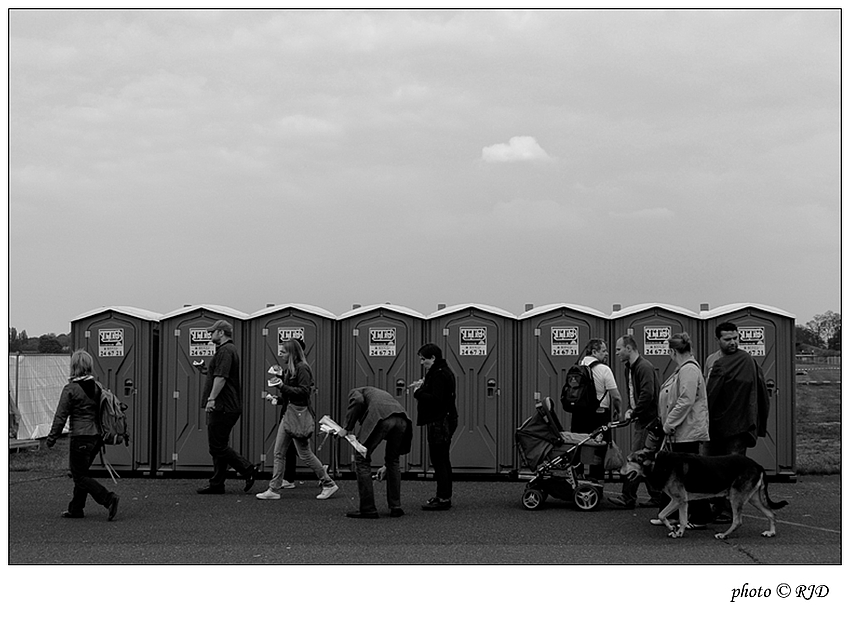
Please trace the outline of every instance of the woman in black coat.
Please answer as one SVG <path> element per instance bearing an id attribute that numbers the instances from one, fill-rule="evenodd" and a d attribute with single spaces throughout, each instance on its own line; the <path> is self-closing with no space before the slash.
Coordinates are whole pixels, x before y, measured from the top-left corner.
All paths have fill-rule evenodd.
<path id="1" fill-rule="evenodd" d="M 113 492 L 108 491 L 99 481 L 89 476 L 89 469 L 102 445 L 101 433 L 98 427 L 101 390 L 93 375 L 93 360 L 90 354 L 83 350 L 77 350 L 71 355 L 70 368 L 71 376 L 61 394 L 51 429 L 46 441 L 47 447 L 52 447 L 62 433 L 66 423 L 70 418 L 70 444 L 69 467 L 74 483 L 73 495 L 66 511 L 60 515 L 65 518 L 83 518 L 86 501 L 89 494 L 99 504 L 108 509 L 108 520 L 113 520 L 117 513 L 119 496 Z"/>

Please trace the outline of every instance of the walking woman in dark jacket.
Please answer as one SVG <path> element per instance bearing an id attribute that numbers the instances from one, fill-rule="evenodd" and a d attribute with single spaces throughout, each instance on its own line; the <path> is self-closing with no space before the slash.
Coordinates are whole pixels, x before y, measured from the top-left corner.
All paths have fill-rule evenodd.
<path id="1" fill-rule="evenodd" d="M 417 426 L 427 425 L 427 434 L 430 460 L 433 467 L 437 484 L 437 494 L 422 506 L 422 510 L 446 510 L 451 507 L 452 487 L 452 469 L 450 458 L 451 438 L 458 425 L 458 414 L 456 406 L 456 380 L 454 374 L 443 357 L 441 349 L 435 344 L 429 343 L 422 346 L 418 352 L 421 363 L 426 370 L 425 378 L 414 383 L 414 397 L 417 401 Z"/>
<path id="2" fill-rule="evenodd" d="M 285 366 L 282 377 L 282 381 L 278 386 L 279 394 L 275 402 L 281 407 L 282 412 L 274 447 L 274 461 L 273 474 L 267 490 L 255 496 L 262 500 L 280 500 L 280 490 L 284 488 L 285 456 L 291 443 L 295 444 L 298 455 L 313 471 L 321 483 L 321 491 L 317 498 L 323 500 L 331 497 L 339 488 L 327 474 L 320 461 L 310 449 L 308 437 L 301 435 L 294 435 L 292 429 L 287 428 L 286 416 L 306 416 L 311 409 L 310 399 L 314 386 L 312 370 L 306 359 L 301 344 L 294 340 L 284 342 L 282 361 Z"/>
<path id="3" fill-rule="evenodd" d="M 108 491 L 100 482 L 89 476 L 89 469 L 102 444 L 98 418 L 101 390 L 93 375 L 93 360 L 90 354 L 82 349 L 72 353 L 70 364 L 70 379 L 62 391 L 51 429 L 46 441 L 47 447 L 52 447 L 63 430 L 68 419 L 70 419 L 70 444 L 69 467 L 74 483 L 73 495 L 66 511 L 60 515 L 65 518 L 83 518 L 87 496 L 91 495 L 96 502 L 108 509 L 108 520 L 113 520 L 117 513 L 119 497 L 113 492 Z"/>

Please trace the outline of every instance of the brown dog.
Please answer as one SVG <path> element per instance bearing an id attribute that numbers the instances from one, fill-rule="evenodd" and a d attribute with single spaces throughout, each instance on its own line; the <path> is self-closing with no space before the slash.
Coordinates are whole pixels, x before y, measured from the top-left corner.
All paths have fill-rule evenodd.
<path id="1" fill-rule="evenodd" d="M 727 531 L 715 534 L 716 539 L 725 539 L 741 525 L 744 504 L 749 502 L 763 513 L 769 521 L 769 529 L 761 534 L 765 537 L 772 537 L 776 535 L 774 510 L 787 506 L 787 500 L 775 503 L 769 499 L 764 469 L 752 459 L 739 455 L 708 457 L 663 451 L 656 453 L 646 448 L 629 455 L 620 473 L 630 478 L 641 476 L 657 489 L 662 489 L 672 500 L 659 514 L 659 518 L 669 530 L 668 536 L 675 538 L 682 537 L 686 529 L 689 500 L 719 497 L 728 497 L 732 510 L 732 523 Z M 675 526 L 666 519 L 678 508 L 679 526 Z"/>

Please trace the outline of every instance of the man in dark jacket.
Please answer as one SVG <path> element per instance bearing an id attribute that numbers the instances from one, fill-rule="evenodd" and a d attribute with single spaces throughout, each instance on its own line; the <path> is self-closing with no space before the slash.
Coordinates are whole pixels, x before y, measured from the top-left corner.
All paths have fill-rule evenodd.
<path id="1" fill-rule="evenodd" d="M 387 482 L 387 499 L 391 517 L 401 517 L 404 513 L 401 507 L 399 456 L 410 452 L 412 441 L 412 423 L 400 403 L 388 393 L 378 388 L 367 386 L 353 389 L 349 393 L 347 414 L 342 430 L 337 433 L 338 437 L 345 437 L 359 424 L 358 436 L 367 450 L 366 455 L 355 452 L 355 461 L 360 507 L 359 511 L 346 513 L 348 518 L 378 519 L 371 473 L 371 461 L 372 453 L 382 441 L 386 441 L 384 470 Z"/>
<path id="2" fill-rule="evenodd" d="M 451 507 L 452 487 L 452 468 L 450 458 L 451 438 L 458 425 L 458 414 L 456 406 L 456 382 L 454 374 L 443 357 L 441 349 L 435 344 L 429 343 L 422 346 L 418 351 L 420 362 L 426 371 L 425 377 L 412 385 L 417 403 L 417 422 L 419 426 L 426 425 L 430 460 L 433 467 L 437 484 L 436 496 L 427 501 L 422 507 L 423 510 L 446 510 Z"/>
<path id="3" fill-rule="evenodd" d="M 715 334 L 720 349 L 710 356 L 706 363 L 709 418 L 709 440 L 708 451 L 710 455 L 746 454 L 747 449 L 756 445 L 757 438 L 765 436 L 769 405 L 769 397 L 762 369 L 747 351 L 739 349 L 739 336 L 737 327 L 732 322 L 723 322 L 716 327 Z"/>
<path id="4" fill-rule="evenodd" d="M 725 322 L 716 326 L 715 333 L 719 349 L 707 359 L 705 368 L 707 373 L 706 382 L 709 416 L 709 441 L 707 445 L 707 454 L 713 456 L 735 454 L 746 455 L 747 449 L 756 445 L 758 437 L 765 437 L 769 408 L 769 396 L 762 370 L 750 354 L 739 348 L 739 334 L 736 324 Z M 728 500 L 713 502 L 716 523 L 730 523 L 733 515 Z"/>
<path id="5" fill-rule="evenodd" d="M 658 415 L 659 383 L 652 363 L 639 355 L 636 340 L 630 334 L 618 338 L 616 345 L 616 353 L 619 360 L 625 364 L 626 396 L 628 407 L 625 413 L 625 419 L 636 418 L 631 448 L 632 452 L 643 449 L 653 428 L 657 428 Z M 609 498 L 611 502 L 618 506 L 631 509 L 637 505 L 637 492 L 641 480 L 628 480 L 623 483 L 622 495 Z M 662 507 L 667 504 L 663 502 L 662 493 L 645 483 L 651 499 L 649 503 L 639 503 L 645 507 Z"/>

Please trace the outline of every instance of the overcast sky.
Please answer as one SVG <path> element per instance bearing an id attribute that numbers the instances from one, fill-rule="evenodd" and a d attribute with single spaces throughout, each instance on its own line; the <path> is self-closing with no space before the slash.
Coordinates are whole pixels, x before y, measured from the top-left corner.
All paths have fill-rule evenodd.
<path id="1" fill-rule="evenodd" d="M 14 11 L 10 12 L 9 324 L 32 335 L 68 332 L 72 317 L 103 305 L 129 305 L 164 313 L 188 304 L 221 304 L 251 313 L 270 303 L 311 303 L 340 315 L 354 304 L 392 302 L 429 314 L 440 304 L 485 303 L 519 314 L 526 304 L 574 303 L 610 312 L 612 304 L 661 302 L 698 310 L 700 303 L 758 302 L 785 309 L 803 323 L 827 309 L 840 310 L 840 12 L 832 11 L 295 12 L 133 11 Z"/>

